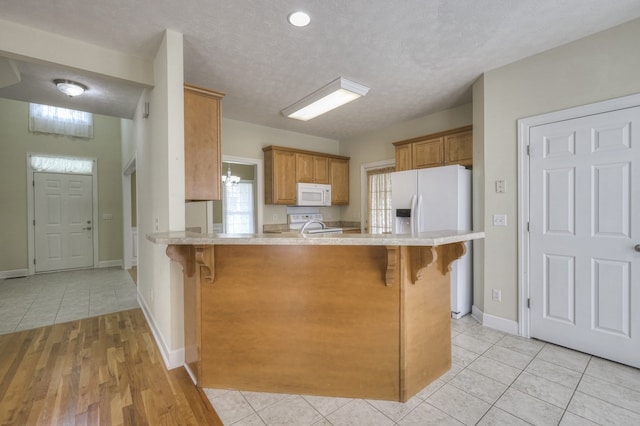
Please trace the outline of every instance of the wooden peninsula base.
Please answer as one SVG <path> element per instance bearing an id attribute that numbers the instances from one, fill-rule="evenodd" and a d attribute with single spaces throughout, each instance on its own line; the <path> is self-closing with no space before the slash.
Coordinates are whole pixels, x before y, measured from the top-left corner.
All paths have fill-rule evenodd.
<path id="1" fill-rule="evenodd" d="M 184 269 L 186 361 L 201 387 L 284 393 L 406 401 L 448 370 L 451 365 L 450 305 L 450 264 L 465 253 L 464 242 L 434 246 L 316 245 L 168 245 L 167 252 L 170 258 L 181 263 Z"/>

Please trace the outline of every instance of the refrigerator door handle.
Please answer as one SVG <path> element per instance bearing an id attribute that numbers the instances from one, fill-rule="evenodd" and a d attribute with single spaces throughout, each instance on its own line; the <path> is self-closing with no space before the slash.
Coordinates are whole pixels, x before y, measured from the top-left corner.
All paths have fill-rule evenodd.
<path id="1" fill-rule="evenodd" d="M 410 224 L 410 230 L 412 234 L 416 232 L 415 230 L 417 225 L 415 215 L 416 217 L 416 210 L 417 206 L 416 200 L 417 202 L 416 194 L 413 194 L 411 198 L 411 203 Z"/>
<path id="2" fill-rule="evenodd" d="M 417 200 L 415 226 L 415 232 L 418 233 L 423 231 L 422 226 L 422 203 L 423 199 L 422 195 L 418 195 Z"/>

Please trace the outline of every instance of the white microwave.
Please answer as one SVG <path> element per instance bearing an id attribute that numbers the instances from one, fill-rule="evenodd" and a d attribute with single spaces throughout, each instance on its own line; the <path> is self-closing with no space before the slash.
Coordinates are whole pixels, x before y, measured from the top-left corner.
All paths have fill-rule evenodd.
<path id="1" fill-rule="evenodd" d="M 297 199 L 296 206 L 331 206 L 331 185 L 326 184 L 297 183 Z"/>

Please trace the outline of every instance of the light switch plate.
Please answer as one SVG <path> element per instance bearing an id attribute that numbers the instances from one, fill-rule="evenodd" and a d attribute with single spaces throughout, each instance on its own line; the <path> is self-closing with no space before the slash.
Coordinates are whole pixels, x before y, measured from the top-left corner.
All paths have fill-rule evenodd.
<path id="1" fill-rule="evenodd" d="M 493 217 L 493 226 L 498 227 L 506 227 L 507 225 L 507 215 L 505 214 L 494 214 Z"/>

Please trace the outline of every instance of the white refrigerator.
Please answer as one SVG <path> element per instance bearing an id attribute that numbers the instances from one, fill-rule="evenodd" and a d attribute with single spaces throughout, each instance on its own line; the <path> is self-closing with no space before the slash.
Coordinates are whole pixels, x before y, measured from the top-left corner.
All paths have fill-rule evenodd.
<path id="1" fill-rule="evenodd" d="M 446 166 L 397 172 L 391 173 L 393 218 L 394 220 L 393 233 L 400 234 L 414 233 L 438 230 L 471 230 L 472 223 L 471 196 L 471 171 L 459 165 Z M 451 307 L 452 317 L 457 319 L 471 312 L 472 298 L 472 264 L 471 243 L 467 242 L 465 255 L 453 263 L 450 275 L 451 281 Z"/>

